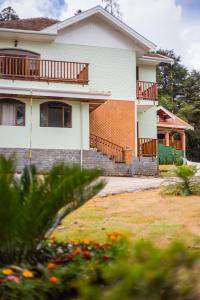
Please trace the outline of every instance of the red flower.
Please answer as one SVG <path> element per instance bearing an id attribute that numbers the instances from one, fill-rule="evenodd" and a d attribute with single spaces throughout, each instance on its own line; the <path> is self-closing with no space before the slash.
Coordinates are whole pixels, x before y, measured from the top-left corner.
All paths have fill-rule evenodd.
<path id="1" fill-rule="evenodd" d="M 49 282 L 53 284 L 57 284 L 59 280 L 58 279 L 57 277 L 53 276 L 52 275 L 49 279 Z"/>
<path id="2" fill-rule="evenodd" d="M 87 258 L 91 258 L 92 257 L 92 253 L 89 251 L 84 251 L 83 253 L 83 257 Z"/>

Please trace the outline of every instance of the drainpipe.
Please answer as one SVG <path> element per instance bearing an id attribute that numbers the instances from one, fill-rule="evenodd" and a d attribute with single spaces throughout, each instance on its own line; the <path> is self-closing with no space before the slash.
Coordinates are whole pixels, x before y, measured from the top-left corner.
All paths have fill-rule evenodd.
<path id="1" fill-rule="evenodd" d="M 32 90 L 30 90 L 30 138 L 29 153 L 29 162 L 31 166 L 32 158 L 32 103 L 33 105 L 32 101 L 33 103 L 32 94 Z"/>
<path id="2" fill-rule="evenodd" d="M 82 102 L 80 102 L 80 161 L 81 171 L 83 168 L 83 123 L 82 108 Z"/>

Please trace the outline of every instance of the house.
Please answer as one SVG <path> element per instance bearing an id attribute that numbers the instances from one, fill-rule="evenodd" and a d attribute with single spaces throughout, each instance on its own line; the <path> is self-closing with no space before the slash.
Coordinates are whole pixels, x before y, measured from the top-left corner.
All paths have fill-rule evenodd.
<path id="1" fill-rule="evenodd" d="M 155 173 L 157 166 L 157 108 L 158 90 L 156 80 L 156 65 L 161 62 L 174 63 L 170 58 L 155 54 L 148 53 L 155 49 L 155 45 L 147 39 L 107 12 L 102 7 L 98 6 L 63 21 L 40 18 L 0 22 L 0 153 L 7 154 L 15 153 L 19 170 L 26 164 L 33 163 L 45 170 L 58 161 L 62 161 L 79 164 L 83 167 L 96 167 L 104 169 L 106 174 L 115 175 L 133 173 Z"/>
<path id="2" fill-rule="evenodd" d="M 157 130 L 158 134 L 157 136 L 158 142 L 158 146 L 163 145 L 167 147 L 172 147 L 179 151 L 181 151 L 183 156 L 186 157 L 186 136 L 185 131 L 188 130 L 194 130 L 194 128 L 189 124 L 180 118 L 175 115 L 165 108 L 161 106 L 157 107 Z"/>

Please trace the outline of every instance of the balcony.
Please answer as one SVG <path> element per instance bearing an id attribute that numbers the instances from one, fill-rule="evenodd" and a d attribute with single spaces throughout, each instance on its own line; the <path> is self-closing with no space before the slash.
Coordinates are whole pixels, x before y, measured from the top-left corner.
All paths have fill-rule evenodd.
<path id="1" fill-rule="evenodd" d="M 30 58 L 11 56 L 0 56 L 0 79 L 22 80 L 27 81 L 31 80 L 36 81 L 56 82 L 63 83 L 69 83 L 80 84 L 84 85 L 89 83 L 89 74 L 88 76 L 89 68 L 89 63 L 74 62 L 62 61 L 50 60 L 34 58 Z"/>
<path id="2" fill-rule="evenodd" d="M 139 81 L 137 81 L 136 87 L 136 91 L 137 99 L 142 100 L 158 100 L 158 84 L 153 82 Z"/>

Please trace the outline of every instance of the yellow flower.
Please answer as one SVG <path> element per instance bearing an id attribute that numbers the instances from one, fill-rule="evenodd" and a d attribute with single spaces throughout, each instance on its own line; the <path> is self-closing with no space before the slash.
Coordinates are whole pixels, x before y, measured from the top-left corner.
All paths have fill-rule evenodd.
<path id="1" fill-rule="evenodd" d="M 23 277 L 28 278 L 33 278 L 34 277 L 33 272 L 27 270 L 22 273 Z"/>
<path id="2" fill-rule="evenodd" d="M 2 272 L 4 275 L 12 275 L 13 273 L 13 271 L 11 269 L 7 268 L 8 269 L 3 269 Z"/>

